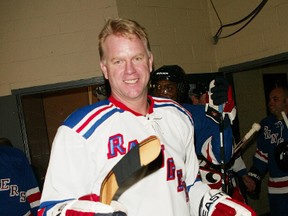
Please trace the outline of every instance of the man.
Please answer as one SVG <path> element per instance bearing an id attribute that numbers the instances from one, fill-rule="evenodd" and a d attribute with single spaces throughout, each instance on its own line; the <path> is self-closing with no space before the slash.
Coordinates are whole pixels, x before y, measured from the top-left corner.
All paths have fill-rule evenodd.
<path id="1" fill-rule="evenodd" d="M 261 188 L 260 187 L 261 178 L 268 172 L 269 173 L 268 188 L 268 194 L 270 209 L 270 214 L 273 216 L 278 216 L 287 215 L 288 197 L 288 164 L 286 159 L 286 165 L 277 164 L 277 161 L 287 158 L 287 152 L 281 152 L 284 154 L 276 154 L 277 149 L 288 141 L 288 122 L 284 121 L 283 116 L 285 118 L 288 112 L 288 91 L 286 87 L 280 87 L 280 86 L 273 89 L 270 93 L 268 106 L 270 113 L 272 114 L 260 121 L 261 129 L 258 134 L 257 143 L 257 149 L 253 159 L 253 165 L 250 170 L 249 174 L 254 178 L 258 185 L 257 189 Z M 254 192 L 260 194 L 260 190 Z M 255 193 L 254 197 L 258 197 Z"/>
<path id="2" fill-rule="evenodd" d="M 111 169 L 130 151 L 134 149 L 141 141 L 155 134 L 160 140 L 162 147 L 163 163 L 161 168 L 128 188 L 118 199 L 118 205 L 122 205 L 127 208 L 127 215 L 134 216 L 160 215 L 166 216 L 171 215 L 216 215 L 227 211 L 227 215 L 255 215 L 249 207 L 238 204 L 219 191 L 212 191 L 197 178 L 199 169 L 193 143 L 193 129 L 190 115 L 180 106 L 171 100 L 156 98 L 147 95 L 148 90 L 147 86 L 153 66 L 153 56 L 150 49 L 148 37 L 143 27 L 134 21 L 123 19 L 109 19 L 99 35 L 99 44 L 100 66 L 105 78 L 109 81 L 111 89 L 111 96 L 107 99 L 80 109 L 69 116 L 63 125 L 59 128 L 53 143 L 50 161 L 45 181 L 41 203 L 41 215 L 95 215 L 103 215 L 99 207 L 99 196 L 102 182 Z M 109 215 L 113 215 L 113 207 L 102 204 L 103 208 L 110 208 Z M 134 166 L 133 160 L 126 166 Z M 83 201 L 83 196 L 91 199 Z"/>
<path id="3" fill-rule="evenodd" d="M 26 156 L 21 150 L 14 148 L 12 144 L 9 139 L 2 137 L 4 138 L 0 138 L 0 215 L 2 216 L 23 215 L 36 216 L 37 212 L 40 202 L 40 198 L 41 194 L 39 189 L 38 184 L 32 169 Z"/>
<path id="4" fill-rule="evenodd" d="M 154 96 L 168 98 L 173 100 L 176 101 L 181 104 L 187 101 L 188 86 L 185 80 L 185 73 L 183 69 L 179 66 L 177 65 L 165 65 L 156 70 L 156 71 L 152 72 L 150 80 L 150 94 Z"/>
<path id="5" fill-rule="evenodd" d="M 230 195 L 238 200 L 244 202 L 244 197 L 242 196 L 236 183 L 236 179 L 234 173 L 241 177 L 248 191 L 254 190 L 255 184 L 251 178 L 247 174 L 246 166 L 245 165 L 240 154 L 234 155 L 232 154 L 234 141 L 231 127 L 230 126 L 230 119 L 226 118 L 226 125 L 223 132 L 224 142 L 224 156 L 221 151 L 220 134 L 220 129 L 219 122 L 214 118 L 215 114 L 219 114 L 217 110 L 214 110 L 214 115 L 205 108 L 206 102 L 200 102 L 203 104 L 199 104 L 199 98 L 196 104 L 182 104 L 192 115 L 195 132 L 195 148 L 199 161 L 202 180 L 209 184 L 210 187 L 214 189 L 221 189 L 223 185 L 221 185 L 221 170 L 220 166 L 222 157 L 224 157 L 227 180 L 225 183 L 225 191 Z M 173 99 L 180 103 L 184 101 L 187 89 L 186 76 L 185 72 L 179 65 L 165 65 L 152 72 L 150 80 L 150 93 L 155 96 Z M 222 103 L 226 102 L 228 87 L 226 80 L 222 79 L 213 90 L 218 94 L 218 97 L 224 99 Z M 205 101 L 208 96 L 208 91 L 202 86 L 198 85 L 198 90 L 193 92 L 205 96 Z M 232 101 L 231 104 L 235 104 Z"/>

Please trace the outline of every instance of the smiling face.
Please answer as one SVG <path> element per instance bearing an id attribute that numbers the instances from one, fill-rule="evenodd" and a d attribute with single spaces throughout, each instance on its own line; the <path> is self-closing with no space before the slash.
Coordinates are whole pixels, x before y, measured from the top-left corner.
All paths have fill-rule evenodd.
<path id="1" fill-rule="evenodd" d="M 100 65 L 102 71 L 106 79 L 108 79 L 111 87 L 111 93 L 114 98 L 120 101 L 125 104 L 127 103 L 132 103 L 137 100 L 143 100 L 147 101 L 147 84 L 149 80 L 152 69 L 153 57 L 151 53 L 148 50 L 143 41 L 134 35 L 127 35 L 130 37 L 119 35 L 109 35 L 105 40 L 103 44 L 103 52 L 104 54 L 101 60 Z"/>

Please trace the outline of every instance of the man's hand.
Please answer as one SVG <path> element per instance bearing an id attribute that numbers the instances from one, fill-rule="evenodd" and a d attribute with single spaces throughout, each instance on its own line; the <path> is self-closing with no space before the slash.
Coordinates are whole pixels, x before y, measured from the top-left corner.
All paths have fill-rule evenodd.
<path id="1" fill-rule="evenodd" d="M 254 181 L 251 177 L 247 175 L 243 175 L 242 178 L 242 180 L 245 185 L 248 192 L 253 192 L 255 190 L 256 186 L 255 182 Z"/>
<path id="2" fill-rule="evenodd" d="M 253 167 L 251 167 L 248 173 L 248 176 L 255 182 L 255 186 L 256 185 L 254 190 L 252 191 L 248 191 L 248 196 L 252 199 L 258 200 L 260 196 L 261 188 L 261 182 L 262 184 L 260 173 L 257 168 Z"/>
<path id="3" fill-rule="evenodd" d="M 209 99 L 209 104 L 211 98 L 211 103 L 216 106 L 222 105 L 228 101 L 228 92 L 229 84 L 227 80 L 223 77 L 217 77 L 213 80 L 212 80 L 209 86 L 209 94 L 210 98 Z"/>
<path id="4" fill-rule="evenodd" d="M 47 209 L 46 215 L 48 216 L 52 216 L 56 215 L 61 216 L 72 216 L 76 215 L 81 216 L 86 216 L 91 215 L 98 216 L 127 216 L 127 211 L 125 207 L 120 203 L 116 201 L 112 201 L 110 205 L 109 205 L 99 202 L 99 196 L 95 194 L 90 194 L 83 196 L 78 199 L 74 200 L 70 200 L 63 202 L 59 203 L 56 205 L 51 209 Z M 45 209 L 38 211 L 38 216 L 43 215 Z"/>

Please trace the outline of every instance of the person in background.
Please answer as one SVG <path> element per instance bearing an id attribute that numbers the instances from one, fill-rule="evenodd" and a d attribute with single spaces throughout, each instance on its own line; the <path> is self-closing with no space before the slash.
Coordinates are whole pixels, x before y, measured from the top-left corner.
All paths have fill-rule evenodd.
<path id="1" fill-rule="evenodd" d="M 31 215 L 36 216 L 40 201 L 41 194 L 35 176 L 27 158 L 21 150 L 14 148 L 12 144 L 9 139 L 2 137 L 0 140 L 0 216 L 14 216 Z"/>
<path id="2" fill-rule="evenodd" d="M 111 94 L 108 99 L 79 109 L 72 113 L 59 128 L 52 145 L 52 149 L 41 200 L 39 215 L 99 215 L 114 215 L 115 211 L 113 204 L 109 205 L 99 202 L 102 182 L 114 166 L 143 140 L 151 136 L 157 136 L 161 142 L 163 159 L 161 168 L 129 187 L 117 200 L 117 205 L 122 207 L 119 212 L 132 216 L 140 216 L 155 215 L 160 216 L 219 215 L 223 213 L 227 215 L 255 215 L 254 211 L 248 206 L 236 202 L 224 193 L 217 190 L 212 190 L 198 178 L 199 165 L 195 154 L 193 128 L 191 116 L 184 108 L 169 99 L 154 98 L 148 95 L 148 84 L 153 66 L 153 55 L 150 48 L 147 32 L 136 21 L 118 18 L 108 20 L 99 35 L 99 45 L 100 67 L 111 88 Z M 125 168 L 133 167 L 138 161 L 136 156 Z M 99 205 L 111 210 L 103 214 L 99 209 Z"/>
<path id="3" fill-rule="evenodd" d="M 288 108 L 288 92 L 287 87 L 279 86 L 270 91 L 268 107 L 271 114 L 260 121 L 261 129 L 258 133 L 257 142 L 257 148 L 253 160 L 253 164 L 249 171 L 249 175 L 254 179 L 257 185 L 256 190 L 250 194 L 251 198 L 258 199 L 259 197 L 261 185 L 261 180 L 267 172 L 269 173 L 268 188 L 268 194 L 270 210 L 270 216 L 279 216 L 288 215 L 288 153 L 287 149 L 288 133 L 288 124 L 287 120 Z"/>
<path id="4" fill-rule="evenodd" d="M 196 83 L 196 87 L 192 89 L 190 89 L 188 94 L 190 98 L 193 105 L 205 105 L 207 101 L 208 92 L 208 88 L 204 83 L 198 82 L 200 83 Z"/>
<path id="5" fill-rule="evenodd" d="M 220 163 L 222 159 L 221 151 L 219 119 L 216 116 L 220 114 L 214 108 L 212 111 L 210 106 L 208 110 L 207 108 L 209 104 L 206 103 L 206 97 L 208 99 L 208 91 L 203 86 L 199 86 L 194 89 L 195 102 L 193 105 L 186 103 L 182 104 L 192 115 L 195 132 L 195 143 L 196 153 L 199 160 L 200 167 L 200 171 L 203 181 L 209 184 L 210 187 L 214 189 L 222 189 Z M 247 170 L 240 154 L 232 154 L 234 141 L 232 129 L 230 125 L 234 117 L 230 120 L 228 115 L 232 116 L 232 111 L 234 109 L 234 102 L 230 100 L 229 114 L 226 115 L 225 120 L 225 128 L 223 133 L 224 137 L 224 155 L 225 167 L 227 179 L 225 187 L 228 194 L 240 201 L 245 202 L 245 200 L 240 191 L 234 173 L 241 177 L 248 191 L 252 191 L 255 187 L 255 183 L 247 174 Z M 152 72 L 150 80 L 150 93 L 154 96 L 173 99 L 179 103 L 185 101 L 187 87 L 185 71 L 178 65 L 164 65 L 153 72 Z M 215 92 L 215 97 L 221 98 L 221 103 L 227 103 L 228 87 L 228 82 L 224 79 L 216 79 L 213 91 Z M 201 105 L 199 100 L 202 95 Z"/>

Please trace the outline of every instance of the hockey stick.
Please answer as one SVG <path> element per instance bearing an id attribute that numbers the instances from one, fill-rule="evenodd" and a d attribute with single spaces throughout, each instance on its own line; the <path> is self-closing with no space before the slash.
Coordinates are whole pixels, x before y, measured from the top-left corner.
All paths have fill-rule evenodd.
<path id="1" fill-rule="evenodd" d="M 163 156 L 161 152 L 161 147 L 159 139 L 155 136 L 151 136 L 141 142 L 130 150 L 112 169 L 108 174 L 104 180 L 101 186 L 100 195 L 100 201 L 106 204 L 110 204 L 113 199 L 117 200 L 124 191 L 134 184 L 142 179 L 146 176 L 154 172 L 159 169 L 162 165 L 163 161 Z"/>
<path id="2" fill-rule="evenodd" d="M 285 123 L 287 128 L 288 128 L 288 120 L 285 112 L 283 111 L 282 110 L 281 114 Z"/>
<path id="3" fill-rule="evenodd" d="M 225 164 L 225 156 L 224 139 L 224 127 L 223 110 L 223 105 L 219 105 L 218 110 L 220 114 L 220 120 L 219 124 L 220 132 L 220 151 L 221 157 L 220 161 L 221 169 L 221 177 L 222 191 L 225 192 L 226 192 L 226 186 L 225 179 L 226 181 Z"/>
<path id="4" fill-rule="evenodd" d="M 252 136 L 255 133 L 259 131 L 261 127 L 260 124 L 256 123 L 255 122 L 252 126 L 252 127 L 245 135 L 241 140 L 241 141 L 236 144 L 234 148 L 233 153 L 235 153 L 239 151 L 240 149 L 245 147 L 248 142 L 247 142 Z"/>
<path id="5" fill-rule="evenodd" d="M 212 109 L 217 110 L 219 114 L 219 118 L 220 116 L 218 123 L 219 123 L 219 127 L 220 145 L 220 163 L 221 179 L 222 191 L 225 192 L 226 192 L 226 185 L 225 180 L 226 182 L 225 163 L 225 157 L 224 138 L 224 119 L 223 114 L 224 104 L 215 105 L 211 97 L 211 93 L 210 90 L 215 87 L 215 80 L 212 80 L 209 85 L 209 94 L 208 92 L 209 97 L 209 103 L 208 108 L 211 105 Z M 210 105 L 210 101 L 212 101 L 212 105 L 211 103 Z M 216 113 L 215 115 L 217 115 Z M 213 120 L 213 117 L 212 118 Z"/>

